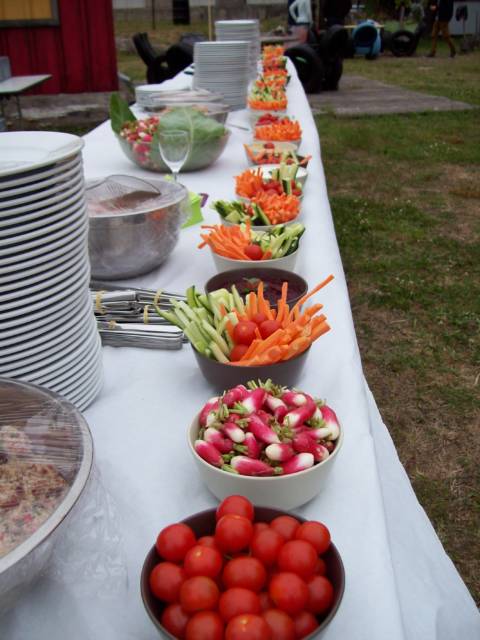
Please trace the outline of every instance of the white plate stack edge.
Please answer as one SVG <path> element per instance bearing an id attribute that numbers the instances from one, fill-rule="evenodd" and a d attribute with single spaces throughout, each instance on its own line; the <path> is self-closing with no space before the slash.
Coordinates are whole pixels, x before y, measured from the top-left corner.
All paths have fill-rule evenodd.
<path id="1" fill-rule="evenodd" d="M 250 78 L 255 79 L 258 73 L 258 62 L 261 53 L 260 30 L 259 21 L 254 19 L 246 19 L 242 20 L 216 20 L 215 25 L 216 41 L 249 41 L 249 56 Z"/>
<path id="2" fill-rule="evenodd" d="M 87 243 L 88 225 L 84 194 L 84 183 L 81 153 L 84 141 L 74 135 L 52 132 L 9 132 L 0 134 L 0 376 L 17 378 L 46 387 L 63 395 L 81 410 L 87 407 L 101 390 L 102 378 L 101 342 L 95 322 L 89 290 L 90 272 Z"/>

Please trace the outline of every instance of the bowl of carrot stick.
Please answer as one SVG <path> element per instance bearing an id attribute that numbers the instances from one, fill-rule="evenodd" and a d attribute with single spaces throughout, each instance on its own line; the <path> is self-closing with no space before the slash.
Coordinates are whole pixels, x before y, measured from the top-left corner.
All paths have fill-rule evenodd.
<path id="1" fill-rule="evenodd" d="M 259 266 L 281 269 L 288 271 L 294 271 L 300 247 L 300 239 L 306 228 L 300 223 L 289 225 L 278 225 L 270 231 L 253 231 L 249 221 L 245 224 L 229 226 L 223 225 L 205 225 L 201 227 L 204 231 L 201 235 L 202 241 L 198 248 L 209 246 L 213 260 L 218 271 L 221 272 L 239 268 L 250 269 Z"/>
<path id="2" fill-rule="evenodd" d="M 219 391 L 227 385 L 243 383 L 254 378 L 274 378 L 280 384 L 291 386 L 296 384 L 308 357 L 308 352 L 314 342 L 330 330 L 326 316 L 322 313 L 323 305 L 319 303 L 306 305 L 309 300 L 334 279 L 331 275 L 292 305 L 287 304 L 289 283 L 282 282 L 281 295 L 276 305 L 271 305 L 264 293 L 264 282 L 259 281 L 256 291 L 251 292 L 243 299 L 236 287 L 214 291 L 208 294 L 199 294 L 193 286 L 187 290 L 187 302 L 172 301 L 173 311 L 157 310 L 160 316 L 181 328 L 192 345 L 196 360 L 205 378 Z"/>

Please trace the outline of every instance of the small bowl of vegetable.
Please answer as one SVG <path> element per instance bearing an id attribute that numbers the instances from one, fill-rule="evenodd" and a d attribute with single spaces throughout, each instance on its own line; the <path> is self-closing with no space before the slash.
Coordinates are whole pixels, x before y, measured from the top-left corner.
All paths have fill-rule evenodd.
<path id="1" fill-rule="evenodd" d="M 143 564 L 140 581 L 141 595 L 147 613 L 161 636 L 172 640 L 186 638 L 207 638 L 211 640 L 240 637 L 270 640 L 274 637 L 313 639 L 326 628 L 338 611 L 344 594 L 345 572 L 342 560 L 326 525 L 317 521 L 310 521 L 277 509 L 255 506 L 243 496 L 233 495 L 228 497 L 215 509 L 209 509 L 164 527 L 159 533 Z"/>
<path id="2" fill-rule="evenodd" d="M 285 176 L 283 167 L 293 168 L 291 172 L 295 171 L 293 178 L 297 184 L 300 184 L 302 188 L 302 192 L 308 176 L 308 172 L 306 168 L 294 163 L 287 164 L 285 163 L 280 164 L 264 164 L 259 166 L 258 169 L 265 180 L 282 180 L 282 171 Z"/>
<path id="3" fill-rule="evenodd" d="M 233 493 L 243 495 L 254 502 L 284 509 L 296 508 L 310 500 L 328 485 L 328 479 L 343 442 L 343 431 L 332 408 L 309 394 L 267 381 L 238 384 L 221 395 L 210 399 L 194 419 L 188 431 L 188 447 L 202 479 L 213 494 L 220 500 Z"/>
<path id="4" fill-rule="evenodd" d="M 283 193 L 259 191 L 249 202 L 241 201 L 227 201 L 217 200 L 211 206 L 219 215 L 222 225 L 236 225 L 249 222 L 258 231 L 272 231 L 276 225 L 291 224 L 296 221 L 300 215 L 301 201 L 297 196 Z"/>
<path id="5" fill-rule="evenodd" d="M 253 169 L 248 169 L 235 177 L 235 186 L 236 194 L 240 199 L 248 202 L 259 195 L 262 191 L 272 195 L 293 195 L 301 199 L 303 195 L 303 184 L 295 178 L 298 170 L 298 165 L 288 165 L 284 164 L 279 166 L 276 171 L 269 174 L 265 174 L 260 167 Z"/>
<path id="6" fill-rule="evenodd" d="M 250 224 L 229 226 L 217 225 L 208 228 L 210 232 L 201 234 L 203 241 L 199 248 L 209 245 L 216 268 L 220 272 L 240 268 L 249 269 L 256 266 L 260 263 L 262 266 L 293 271 L 295 266 L 299 250 L 299 243 L 305 229 L 301 223 L 287 225 L 277 225 L 271 231 L 259 232 L 252 230 Z"/>
<path id="7" fill-rule="evenodd" d="M 289 142 L 295 145 L 296 149 L 300 146 L 302 137 L 302 130 L 298 121 L 286 116 L 281 117 L 273 114 L 266 114 L 257 120 L 254 131 L 254 137 L 256 141 L 267 142 Z"/>
<path id="8" fill-rule="evenodd" d="M 331 329 L 322 311 L 323 305 L 317 304 L 305 308 L 304 303 L 332 280 L 334 276 L 330 276 L 292 306 L 287 303 L 289 285 L 288 281 L 282 282 L 280 298 L 274 308 L 264 294 L 264 283 L 261 279 L 255 292 L 250 292 L 244 301 L 235 286 L 228 290 L 221 290 L 206 294 L 200 294 L 191 286 L 187 291 L 187 302 L 171 300 L 173 309 L 169 311 L 157 310 L 160 316 L 181 328 L 193 347 L 194 355 L 202 373 L 215 389 L 219 390 L 238 382 L 245 382 L 250 379 L 271 377 L 285 385 L 294 385 L 298 380 L 312 343 Z"/>

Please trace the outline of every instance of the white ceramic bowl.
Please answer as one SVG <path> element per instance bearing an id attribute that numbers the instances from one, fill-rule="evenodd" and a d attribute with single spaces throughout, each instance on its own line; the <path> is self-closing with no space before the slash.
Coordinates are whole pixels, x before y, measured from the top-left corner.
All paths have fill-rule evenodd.
<path id="1" fill-rule="evenodd" d="M 254 142 L 256 143 L 263 144 L 268 142 L 272 142 L 275 144 L 280 143 L 282 144 L 287 143 L 293 145 L 297 151 L 302 142 L 302 138 L 301 138 L 297 140 L 265 140 L 260 140 L 256 138 L 254 138 Z"/>
<path id="2" fill-rule="evenodd" d="M 274 142 L 274 150 L 270 149 L 269 151 L 277 152 L 281 154 L 290 152 L 295 154 L 297 150 L 296 144 L 289 142 Z M 250 144 L 246 146 L 255 153 L 260 153 L 264 148 L 265 142 L 254 141 Z M 257 164 L 253 162 L 248 153 L 245 147 L 245 152 L 247 160 L 250 166 Z"/>
<path id="3" fill-rule="evenodd" d="M 313 498 L 327 486 L 329 475 L 343 443 L 343 429 L 340 427 L 340 433 L 335 450 L 326 460 L 304 471 L 284 476 L 260 477 L 251 477 L 227 472 L 219 469 L 205 462 L 195 451 L 194 445 L 199 429 L 198 414 L 190 426 L 188 433 L 188 445 L 200 475 L 209 490 L 220 500 L 230 495 L 242 495 L 248 498 L 255 505 L 268 505 L 272 508 L 290 510 L 304 504 Z"/>
<path id="4" fill-rule="evenodd" d="M 228 271 L 236 269 L 248 269 L 261 267 L 282 269 L 288 271 L 294 271 L 297 260 L 299 249 L 298 249 L 293 253 L 281 258 L 266 260 L 237 260 L 224 257 L 211 250 L 212 257 L 218 272 Z"/>
<path id="5" fill-rule="evenodd" d="M 250 122 L 253 128 L 254 127 L 258 119 L 263 116 L 267 114 L 272 114 L 279 117 L 285 117 L 287 114 L 287 110 L 259 110 L 253 109 L 249 107 L 248 109 Z"/>

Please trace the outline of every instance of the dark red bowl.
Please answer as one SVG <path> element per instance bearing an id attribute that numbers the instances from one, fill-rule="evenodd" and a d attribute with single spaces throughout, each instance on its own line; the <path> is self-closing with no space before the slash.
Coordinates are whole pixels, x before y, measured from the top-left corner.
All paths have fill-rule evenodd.
<path id="1" fill-rule="evenodd" d="M 228 271 L 221 272 L 210 279 L 205 285 L 205 291 L 209 293 L 221 288 L 228 288 L 237 282 L 241 277 L 254 278 L 268 282 L 269 279 L 281 282 L 285 281 L 294 286 L 298 293 L 287 296 L 287 302 L 290 307 L 300 300 L 308 291 L 308 283 L 300 276 L 294 272 L 268 267 L 255 267 L 246 269 L 235 269 Z"/>
<path id="2" fill-rule="evenodd" d="M 305 640 L 310 640 L 316 637 L 326 628 L 337 612 L 343 597 L 345 586 L 345 573 L 341 556 L 332 542 L 327 552 L 322 557 L 327 565 L 327 575 L 334 587 L 334 599 L 332 607 L 327 616 L 319 620 L 319 627 L 311 634 L 306 636 Z M 162 561 L 154 545 L 145 559 L 141 573 L 140 584 L 142 600 L 148 615 L 157 629 L 164 637 L 175 640 L 175 636 L 169 633 L 160 623 L 165 604 L 154 597 L 149 588 L 149 577 L 154 566 Z M 186 518 L 182 522 L 190 526 L 198 538 L 202 536 L 211 535 L 214 530 L 216 521 L 216 509 L 209 509 Z M 287 514 L 287 512 L 269 508 L 255 506 L 255 520 L 269 523 L 276 517 Z M 305 522 L 305 519 L 295 515 L 300 522 Z"/>
<path id="3" fill-rule="evenodd" d="M 193 351 L 199 367 L 203 375 L 217 391 L 223 393 L 224 389 L 229 389 L 239 384 L 245 384 L 249 381 L 260 379 L 265 380 L 272 379 L 277 384 L 289 387 L 296 386 L 309 353 L 310 347 L 303 352 L 291 359 L 268 365 L 256 366 L 244 366 L 225 364 L 207 357 L 200 353 L 192 346 Z"/>

